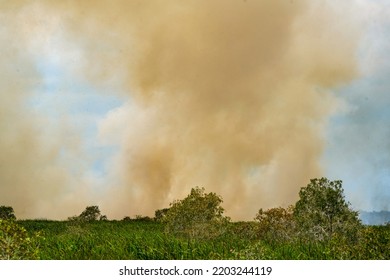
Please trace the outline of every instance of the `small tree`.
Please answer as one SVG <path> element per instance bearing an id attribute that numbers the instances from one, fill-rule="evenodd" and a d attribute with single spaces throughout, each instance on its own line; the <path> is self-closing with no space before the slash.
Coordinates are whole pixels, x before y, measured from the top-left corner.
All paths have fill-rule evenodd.
<path id="1" fill-rule="evenodd" d="M 214 193 L 205 193 L 204 188 L 197 187 L 192 189 L 190 194 L 182 200 L 173 201 L 163 220 L 166 224 L 166 228 L 167 232 L 186 236 L 192 238 L 209 238 L 217 236 L 224 232 L 230 219 L 223 215 L 224 210 L 220 205 L 223 201 L 221 197 Z"/>
<path id="2" fill-rule="evenodd" d="M 296 224 L 293 215 L 294 206 L 289 206 L 288 208 L 284 208 L 280 207 L 276 208 L 272 208 L 267 210 L 260 209 L 256 216 L 255 220 L 259 221 L 258 228 L 258 232 L 261 238 L 271 241 L 289 241 L 293 239 L 295 235 Z"/>
<path id="3" fill-rule="evenodd" d="M 15 220 L 16 218 L 13 208 L 9 206 L 0 206 L 0 220 Z"/>
<path id="4" fill-rule="evenodd" d="M 98 206 L 88 206 L 78 217 L 81 221 L 85 221 L 88 222 L 93 221 L 97 221 L 101 216 L 102 218 L 101 213 Z M 107 219 L 107 217 L 103 216 L 104 218 L 102 219 Z"/>
<path id="5" fill-rule="evenodd" d="M 331 181 L 326 178 L 311 179 L 309 184 L 305 187 L 301 188 L 299 195 L 300 199 L 296 203 L 294 211 L 294 215 L 301 231 L 301 235 L 316 240 L 329 240 L 336 234 L 346 236 L 351 239 L 355 237 L 359 228 L 360 224 L 358 217 L 358 212 L 352 210 L 349 203 L 345 199 L 342 186 L 342 181 Z"/>

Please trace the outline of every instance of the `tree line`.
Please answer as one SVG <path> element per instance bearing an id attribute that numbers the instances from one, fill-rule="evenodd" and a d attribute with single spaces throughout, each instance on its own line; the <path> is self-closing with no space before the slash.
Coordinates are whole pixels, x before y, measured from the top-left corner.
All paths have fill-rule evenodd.
<path id="1" fill-rule="evenodd" d="M 256 224 L 255 234 L 262 238 L 284 241 L 296 238 L 311 240 L 329 240 L 336 236 L 342 236 L 349 239 L 354 239 L 361 224 L 357 211 L 352 210 L 350 203 L 346 202 L 341 180 L 331 181 L 325 177 L 311 179 L 308 185 L 300 189 L 299 199 L 295 204 L 286 208 L 280 207 L 265 210 L 260 208 L 254 219 Z M 206 238 L 215 237 L 229 230 L 230 218 L 224 215 L 223 198 L 214 192 L 206 193 L 204 188 L 191 188 L 190 194 L 182 200 L 176 200 L 171 203 L 169 208 L 156 210 L 154 218 L 137 215 L 135 220 L 151 221 L 152 220 L 164 223 L 166 232 L 192 238 Z M 107 220 L 107 215 L 102 215 L 98 206 L 89 206 L 79 215 L 68 218 L 69 221 L 91 222 Z M 16 220 L 13 208 L 9 206 L 0 206 L 0 220 Z M 126 216 L 122 221 L 130 221 L 135 219 Z"/>

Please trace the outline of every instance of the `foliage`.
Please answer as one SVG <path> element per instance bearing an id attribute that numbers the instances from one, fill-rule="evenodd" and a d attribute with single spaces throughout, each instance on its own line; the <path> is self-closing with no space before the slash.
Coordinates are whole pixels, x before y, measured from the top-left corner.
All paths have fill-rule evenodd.
<path id="1" fill-rule="evenodd" d="M 127 222 L 142 221 L 146 222 L 153 221 L 154 219 L 148 216 L 139 215 L 135 215 L 135 218 L 132 218 L 128 216 L 125 217 L 121 220 Z"/>
<path id="2" fill-rule="evenodd" d="M 153 219 L 151 217 L 147 216 L 140 215 L 136 215 L 135 218 L 136 221 L 152 221 Z"/>
<path id="3" fill-rule="evenodd" d="M 101 221 L 105 221 L 107 220 L 107 216 L 105 215 L 101 215 L 101 212 L 98 206 L 87 206 L 85 210 L 78 216 L 69 217 L 68 220 L 74 222 L 90 222 L 99 220 Z"/>
<path id="4" fill-rule="evenodd" d="M 261 241 L 258 241 L 254 243 L 249 245 L 245 248 L 241 250 L 233 250 L 234 255 L 234 259 L 241 260 L 267 260 L 276 259 L 277 257 L 277 252 L 276 252 L 269 247 L 265 242 Z"/>
<path id="5" fill-rule="evenodd" d="M 259 221 L 258 228 L 258 232 L 260 237 L 269 241 L 278 241 L 276 242 L 285 241 L 289 241 L 293 239 L 295 235 L 296 225 L 293 215 L 294 206 L 289 206 L 288 208 L 284 208 L 280 207 L 276 208 L 272 208 L 267 210 L 260 209 L 256 216 L 255 220 Z"/>
<path id="6" fill-rule="evenodd" d="M 34 236 L 36 232 L 41 232 L 45 238 L 39 240 L 39 254 L 32 257 L 27 256 L 23 259 L 33 259 L 31 258 L 64 260 L 71 259 L 75 260 L 94 259 L 118 260 L 135 259 L 163 259 L 167 260 L 176 259 L 267 259 L 286 260 L 293 259 L 297 260 L 348 259 L 390 259 L 390 226 L 366 226 L 361 228 L 358 233 L 358 242 L 354 244 L 347 243 L 342 235 L 334 234 L 331 240 L 326 242 L 320 241 L 294 240 L 276 242 L 271 240 L 257 239 L 246 233 L 251 231 L 256 222 L 239 222 L 231 223 L 227 233 L 214 238 L 200 239 L 184 239 L 173 235 L 165 234 L 164 224 L 153 221 L 140 221 L 134 220 L 130 222 L 120 221 L 95 222 L 74 224 L 68 221 L 55 221 L 30 220 L 17 222 L 28 231 L 30 236 Z M 34 244 L 38 244 L 35 240 Z"/>
<path id="7" fill-rule="evenodd" d="M 295 207 L 263 209 L 259 209 L 254 222 L 232 222 L 223 215 L 224 210 L 221 206 L 222 198 L 214 193 L 205 193 L 204 188 L 194 188 L 188 196 L 182 200 L 174 201 L 169 209 L 157 210 L 155 219 L 138 215 L 133 219 L 126 217 L 121 221 L 111 221 L 99 222 L 106 218 L 95 205 L 87 207 L 83 213 L 66 221 L 30 220 L 22 221 L 0 220 L 0 257 L 6 259 L 56 259 L 60 260 L 71 259 L 77 260 L 90 259 L 209 259 L 287 259 L 390 259 L 390 225 L 382 226 L 362 226 L 357 218 L 357 213 L 351 210 L 344 198 L 341 181 L 332 181 L 323 178 L 311 180 L 310 184 L 300 190 L 300 198 Z"/>
<path id="8" fill-rule="evenodd" d="M 230 259 L 234 258 L 233 250 L 239 251 L 245 248 L 249 245 L 249 241 L 233 236 L 206 240 L 196 239 L 185 239 L 165 234 L 163 224 L 155 221 L 144 221 L 132 220 L 132 222 L 119 221 L 115 221 L 83 223 L 77 225 L 68 221 L 55 221 L 39 222 L 38 228 L 43 231 L 45 235 L 45 239 L 41 242 L 40 259 L 74 260 L 97 259 L 113 260 L 136 259 L 163 259 L 167 260 L 174 259 Z M 36 227 L 32 221 L 23 221 L 32 233 Z"/>
<path id="9" fill-rule="evenodd" d="M 15 214 L 14 213 L 14 209 L 12 207 L 8 206 L 0 206 L 0 219 L 5 220 L 15 220 L 16 218 Z"/>
<path id="10" fill-rule="evenodd" d="M 94 221 L 98 220 L 101 215 L 101 214 L 100 210 L 98 206 L 88 206 L 79 216 L 80 219 L 84 221 Z"/>
<path id="11" fill-rule="evenodd" d="M 339 235 L 346 236 L 352 241 L 356 241 L 358 231 L 360 226 L 360 222 L 358 218 L 358 212 L 352 210 L 349 203 L 345 199 L 342 186 L 342 181 L 331 181 L 326 178 L 312 179 L 308 185 L 300 190 L 299 195 L 300 198 L 295 205 L 294 214 L 300 232 L 300 236 L 307 239 L 316 241 L 327 240 L 331 240 L 335 234 Z"/>
<path id="12" fill-rule="evenodd" d="M 39 251 L 38 250 L 38 242 L 35 241 L 40 237 L 38 233 L 31 237 L 28 234 L 26 230 L 15 222 L 11 220 L 0 220 L 0 259 L 5 260 L 32 259 L 37 259 Z"/>
<path id="13" fill-rule="evenodd" d="M 390 225 L 384 226 L 367 226 L 362 229 L 360 233 L 359 239 L 359 243 L 353 249 L 357 259 L 365 259 L 390 260 Z"/>
<path id="14" fill-rule="evenodd" d="M 223 215 L 224 210 L 220 205 L 223 201 L 221 197 L 214 193 L 206 193 L 204 188 L 195 187 L 197 188 L 192 188 L 190 194 L 182 200 L 178 200 L 172 203 L 163 220 L 166 226 L 166 232 L 181 235 L 191 238 L 210 238 L 218 236 L 225 232 L 230 219 Z"/>
<path id="15" fill-rule="evenodd" d="M 259 227 L 257 222 L 253 221 L 239 221 L 241 222 L 237 222 L 231 223 L 229 229 L 230 233 L 239 238 L 247 240 L 258 240 L 259 234 Z"/>
<path id="16" fill-rule="evenodd" d="M 159 209 L 155 211 L 155 220 L 158 221 L 162 221 L 166 215 L 169 210 L 169 208 L 162 208 L 164 209 Z"/>

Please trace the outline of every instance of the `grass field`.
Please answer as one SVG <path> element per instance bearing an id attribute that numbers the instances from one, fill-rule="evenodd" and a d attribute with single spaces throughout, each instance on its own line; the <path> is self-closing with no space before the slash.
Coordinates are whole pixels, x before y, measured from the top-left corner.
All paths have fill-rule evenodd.
<path id="1" fill-rule="evenodd" d="M 151 221 L 100 221 L 81 223 L 68 221 L 26 220 L 17 223 L 25 228 L 31 237 L 39 233 L 39 237 L 33 238 L 33 243 L 37 248 L 36 258 L 47 260 L 92 260 L 157 259 L 171 260 L 194 259 L 390 259 L 390 226 L 367 226 L 362 228 L 360 242 L 352 246 L 344 244 L 342 240 L 332 240 L 328 242 L 309 243 L 300 241 L 280 242 L 269 240 L 263 240 L 254 234 L 253 222 L 231 223 L 231 227 L 225 234 L 213 239 L 192 239 L 165 234 L 162 223 Z"/>
<path id="2" fill-rule="evenodd" d="M 21 224 L 30 232 L 41 232 L 42 237 L 40 241 L 40 250 L 39 258 L 44 259 L 111 259 L 115 260 L 122 259 L 217 259 L 234 258 L 233 250 L 242 249 L 250 243 L 249 241 L 237 239 L 232 242 L 225 238 L 204 241 L 196 240 L 182 239 L 164 234 L 163 226 L 159 223 L 155 222 L 135 221 L 102 221 L 86 223 L 79 223 L 52 221 L 22 221 Z"/>

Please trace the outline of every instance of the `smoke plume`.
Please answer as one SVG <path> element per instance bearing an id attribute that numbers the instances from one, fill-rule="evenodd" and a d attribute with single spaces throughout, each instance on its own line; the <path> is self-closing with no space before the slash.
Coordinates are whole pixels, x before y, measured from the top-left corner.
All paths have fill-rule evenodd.
<path id="1" fill-rule="evenodd" d="M 71 215 L 87 202 L 83 193 L 86 188 L 78 178 L 78 173 L 83 173 L 83 165 L 73 159 L 71 163 L 67 159 L 79 157 L 79 136 L 75 134 L 75 130 L 70 128 L 65 115 L 55 120 L 48 118 L 33 106 L 35 94 L 34 90 L 43 87 L 44 81 L 37 66 L 36 55 L 40 52 L 44 52 L 45 42 L 50 40 L 56 28 L 49 25 L 55 23 L 52 16 L 46 16 L 45 11 L 41 6 L 32 4 L 24 5 L 15 1 L 0 1 L 0 40 L 1 44 L 0 59 L 0 175 L 0 205 L 8 205 L 13 207 L 18 218 L 62 218 L 66 215 Z M 79 170 L 73 174 L 71 168 Z M 61 111 L 60 106 L 53 110 Z"/>
<path id="2" fill-rule="evenodd" d="M 356 77 L 355 52 L 357 34 L 346 16 L 341 17 L 335 8 L 324 3 L 314 4 L 308 1 L 168 1 L 92 1 L 42 2 L 53 13 L 59 13 L 70 38 L 82 48 L 85 56 L 78 73 L 97 86 L 113 78 L 120 78 L 127 102 L 121 107 L 108 113 L 100 125 L 100 139 L 119 145 L 119 152 L 111 161 L 110 173 L 107 178 L 107 190 L 100 202 L 108 216 L 120 218 L 129 214 L 153 215 L 155 209 L 168 206 L 172 200 L 184 197 L 192 187 L 201 186 L 222 196 L 227 214 L 236 219 L 251 219 L 259 208 L 285 206 L 297 200 L 299 188 L 307 184 L 308 179 L 322 175 L 319 159 L 324 151 L 323 131 L 329 117 L 339 101 L 328 91 Z M 17 74 L 13 72 L 4 82 L 1 91 L 2 127 L 12 122 L 12 126 L 1 130 L 1 178 L 0 195 L 11 194 L 6 202 L 19 201 L 17 194 L 26 190 L 30 193 L 43 181 L 57 186 L 48 197 L 55 200 L 62 191 L 61 164 L 50 177 L 40 172 L 38 181 L 30 180 L 31 175 L 21 176 L 26 171 L 36 174 L 36 160 L 46 166 L 50 166 L 50 152 L 45 144 L 48 139 L 35 138 L 34 124 L 20 120 L 28 114 L 22 106 L 27 85 L 16 83 Z M 22 205 L 38 204 L 38 194 L 27 196 L 18 203 Z M 11 65 L 16 59 L 24 59 L 19 51 L 1 59 Z M 35 75 L 23 72 L 24 79 Z M 14 83 L 21 89 L 9 89 Z M 17 149 L 9 149 L 10 140 Z M 12 52 L 12 46 L 4 46 Z"/>

